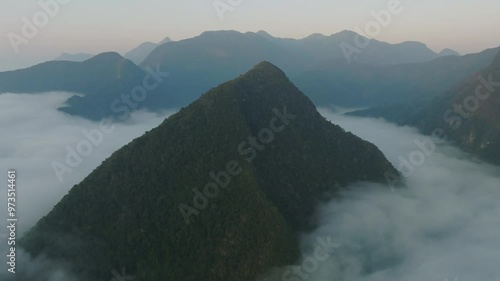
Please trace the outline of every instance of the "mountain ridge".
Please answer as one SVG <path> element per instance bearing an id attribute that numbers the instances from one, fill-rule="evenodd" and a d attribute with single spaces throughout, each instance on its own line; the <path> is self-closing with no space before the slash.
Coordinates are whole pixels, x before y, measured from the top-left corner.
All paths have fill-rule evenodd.
<path id="1" fill-rule="evenodd" d="M 156 111 L 183 107 L 197 99 L 200 94 L 225 81 L 229 80 L 263 60 L 269 61 L 284 70 L 298 87 L 306 93 L 317 106 L 326 107 L 333 105 L 347 107 L 375 106 L 390 103 L 403 103 L 419 99 L 424 100 L 437 96 L 456 82 L 485 67 L 497 52 L 493 49 L 476 54 L 461 56 L 445 56 L 426 62 L 393 64 L 395 57 L 411 58 L 407 48 L 396 52 L 397 46 L 382 42 L 374 41 L 361 51 L 360 58 L 357 62 L 348 63 L 340 50 L 339 43 L 351 41 L 357 35 L 351 31 L 344 31 L 330 36 L 312 35 L 303 39 L 276 38 L 265 32 L 210 31 L 193 38 L 164 44 L 154 49 L 139 67 L 111 52 L 107 56 L 116 56 L 115 60 L 98 55 L 90 63 L 72 64 L 68 62 L 54 62 L 16 71 L 0 73 L 0 92 L 31 93 L 50 91 L 67 91 L 76 93 L 60 111 L 94 120 L 98 120 L 116 115 L 111 105 L 121 101 L 135 89 L 143 84 L 143 80 L 148 74 L 147 67 L 170 74 L 169 79 L 150 92 L 147 99 L 140 102 L 137 108 L 128 108 L 128 112 L 140 109 Z M 371 62 L 368 58 L 381 59 L 384 63 Z M 424 53 L 431 52 L 424 48 Z"/>
<path id="2" fill-rule="evenodd" d="M 384 172 L 397 172 L 374 145 L 362 140 L 325 120 L 316 110 L 310 100 L 294 86 L 280 69 L 265 61 L 239 77 L 210 90 L 188 106 L 165 120 L 161 125 L 123 147 L 106 160 L 79 184 L 74 187 L 22 240 L 22 245 L 34 256 L 45 255 L 49 257 L 73 262 L 73 270 L 77 275 L 94 280 L 108 280 L 110 269 L 125 267 L 140 280 L 231 280 L 252 281 L 272 269 L 291 264 L 300 258 L 296 232 L 310 227 L 315 224 L 311 217 L 317 203 L 332 197 L 348 184 L 354 181 L 385 182 Z M 183 210 L 191 210 L 188 225 Z"/>

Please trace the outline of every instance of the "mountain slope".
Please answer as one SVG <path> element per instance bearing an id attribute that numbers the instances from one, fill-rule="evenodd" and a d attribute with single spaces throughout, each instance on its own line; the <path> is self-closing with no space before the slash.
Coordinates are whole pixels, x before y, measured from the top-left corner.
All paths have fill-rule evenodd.
<path id="1" fill-rule="evenodd" d="M 55 61 L 65 61 L 82 62 L 89 59 L 93 57 L 94 55 L 89 54 L 85 53 L 80 53 L 74 54 L 64 53 L 53 60 Z"/>
<path id="2" fill-rule="evenodd" d="M 293 82 L 306 93 L 317 106 L 327 106 L 334 105 L 350 107 L 372 106 L 430 100 L 447 90 L 457 82 L 488 66 L 500 49 L 500 48 L 486 50 L 480 53 L 463 56 L 444 56 L 428 62 L 385 66 L 354 63 L 348 63 L 344 60 L 337 60 L 327 61 L 320 65 L 291 77 Z"/>
<path id="3" fill-rule="evenodd" d="M 340 46 L 344 43 L 354 44 L 355 38 L 361 36 L 351 31 L 345 31 L 329 36 L 314 34 L 303 39 L 276 38 L 263 31 L 242 33 L 234 31 L 206 32 L 199 36 L 158 47 L 140 65 L 149 66 L 160 63 L 161 67 L 172 74 L 172 82 L 167 86 L 169 91 L 175 94 L 182 105 L 196 99 L 199 94 L 264 60 L 270 61 L 285 71 L 290 77 L 313 101 L 318 106 L 338 105 L 343 106 L 373 106 L 388 103 L 408 102 L 418 98 L 423 99 L 432 98 L 449 88 L 453 84 L 488 65 L 498 50 L 488 50 L 481 53 L 464 56 L 449 56 L 441 57 L 420 42 L 405 42 L 398 44 L 391 44 L 374 40 L 357 55 L 358 59 L 348 63 Z"/>
<path id="4" fill-rule="evenodd" d="M 146 57 L 156 48 L 161 45 L 173 41 L 168 37 L 165 38 L 165 39 L 158 43 L 149 42 L 145 42 L 141 44 L 135 48 L 131 50 L 124 55 L 125 58 L 130 60 L 136 64 L 138 65 L 143 62 Z"/>
<path id="5" fill-rule="evenodd" d="M 152 110 L 178 108 L 188 105 L 209 89 L 232 78 L 264 60 L 269 61 L 283 69 L 317 106 L 328 106 L 333 105 L 353 107 L 364 106 L 375 106 L 388 103 L 403 103 L 418 99 L 425 100 L 433 98 L 458 81 L 487 66 L 499 49 L 491 49 L 481 53 L 464 56 L 447 56 L 433 59 L 439 56 L 420 42 L 406 42 L 399 44 L 391 44 L 374 40 L 357 54 L 358 60 L 348 63 L 340 47 L 344 43 L 352 44 L 359 35 L 353 32 L 345 31 L 329 36 L 314 34 L 303 39 L 276 38 L 263 31 L 242 33 L 234 31 L 214 31 L 204 33 L 197 37 L 160 45 L 153 50 L 141 64 L 142 69 L 115 53 L 104 54 L 82 63 L 52 62 L 17 71 L 0 73 L 0 92 L 36 92 L 62 90 L 85 94 L 83 98 L 75 96 L 68 100 L 69 107 L 62 111 L 92 119 L 100 119 L 115 114 L 110 105 L 117 100 L 122 106 L 122 112 L 143 108 Z M 143 84 L 147 66 L 171 74 L 167 82 L 147 93 L 148 98 L 140 102 L 138 107 L 127 105 L 123 110 L 126 97 L 134 88 Z M 146 44 L 137 50 L 142 56 L 154 48 L 153 44 Z M 114 57 L 110 61 L 104 57 Z"/>
<path id="6" fill-rule="evenodd" d="M 389 43 L 367 38 L 354 32 L 345 30 L 341 32 L 327 36 L 319 34 L 314 34 L 296 42 L 296 44 L 300 47 L 301 51 L 312 54 L 316 65 L 324 61 L 341 59 L 348 62 L 375 65 L 389 65 L 407 63 L 419 63 L 433 60 L 439 56 L 424 44 L 419 42 L 406 42 L 395 44 Z M 355 43 L 359 41 L 363 43 L 361 47 Z M 348 55 L 351 51 L 355 51 L 352 55 Z"/>
<path id="7" fill-rule="evenodd" d="M 42 255 L 73 262 L 75 272 L 89 280 L 109 280 L 110 269 L 124 267 L 139 280 L 253 280 L 272 268 L 293 263 L 300 256 L 295 232 L 307 229 L 315 223 L 309 218 L 319 202 L 333 196 L 344 186 L 355 181 L 384 181 L 384 172 L 397 172 L 377 148 L 325 120 L 316 110 L 314 106 L 288 79 L 282 71 L 265 61 L 238 78 L 212 89 L 191 105 L 165 120 L 161 125 L 117 151 L 82 182 L 74 187 L 66 197 L 24 237 L 22 244 L 34 256 Z M 219 175 L 217 181 L 210 176 L 211 171 Z M 189 216 L 187 206 L 197 209 Z"/>
<path id="8" fill-rule="evenodd" d="M 403 125 L 410 125 L 418 127 L 423 133 L 430 134 L 440 132 L 439 135 L 444 134 L 444 138 L 459 146 L 464 150 L 475 154 L 484 160 L 500 165 L 500 51 L 489 66 L 456 84 L 443 94 L 429 102 L 411 105 L 407 104 L 381 107 L 352 113 L 351 115 L 377 117 L 382 117 L 390 121 Z"/>
<path id="9" fill-rule="evenodd" d="M 234 31 L 217 31 L 213 32 L 206 32 L 196 37 L 167 44 L 158 47 L 147 57 L 141 65 L 143 67 L 159 64 L 162 70 L 172 73 L 172 78 L 168 86 L 168 91 L 174 93 L 183 106 L 197 99 L 201 93 L 208 91 L 209 89 L 242 73 L 263 60 L 270 61 L 288 73 L 296 73 L 305 65 L 306 61 L 300 53 L 292 51 L 254 33 L 242 33 Z"/>
<path id="10" fill-rule="evenodd" d="M 428 108 L 423 109 L 407 122 L 416 125 L 425 133 L 431 134 L 436 128 L 442 128 L 445 132 L 447 139 L 455 143 L 464 150 L 476 154 L 481 158 L 493 163 L 500 164 L 500 51 L 492 64 L 478 73 L 459 83 L 452 88 L 442 97 L 433 102 Z"/>
<path id="11" fill-rule="evenodd" d="M 64 112 L 96 120 L 106 117 L 116 115 L 112 108 L 113 101 L 123 101 L 122 95 L 130 95 L 133 89 L 144 84 L 144 79 L 148 73 L 116 53 L 103 53 L 83 62 L 53 61 L 44 63 L 25 69 L 0 73 L 0 93 L 10 92 L 15 93 L 36 93 L 50 91 L 65 91 L 83 94 L 83 96 L 76 95 L 68 99 L 66 107 L 60 109 Z M 163 108 L 167 108 L 172 97 L 165 97 L 161 82 L 157 87 L 149 91 L 147 99 L 137 104 L 137 108 L 130 108 L 130 110 L 140 108 L 154 108 L 159 105 Z"/>
<path id="12" fill-rule="evenodd" d="M 445 49 L 443 49 L 439 54 L 439 56 L 459 56 L 461 55 L 457 52 L 451 49 L 447 48 Z"/>

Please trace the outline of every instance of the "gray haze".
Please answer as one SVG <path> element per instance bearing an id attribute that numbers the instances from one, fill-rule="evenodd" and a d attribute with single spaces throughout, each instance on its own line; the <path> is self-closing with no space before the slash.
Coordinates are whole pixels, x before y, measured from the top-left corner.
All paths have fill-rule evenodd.
<path id="1" fill-rule="evenodd" d="M 489 281 L 500 280 L 500 204 L 500 168 L 476 161 L 470 156 L 451 147 L 444 145 L 438 147 L 435 153 L 426 158 L 413 175 L 407 178 L 408 189 L 392 191 L 385 186 L 368 183 L 360 183 L 343 192 L 341 198 L 319 207 L 317 213 L 320 227 L 311 233 L 303 234 L 301 241 L 305 259 L 309 257 L 318 237 L 330 237 L 341 246 L 333 251 L 330 259 L 319 263 L 319 267 L 304 279 L 312 281 L 335 280 L 362 281 L 435 281 L 454 280 Z M 394 126 L 381 120 L 352 118 L 336 115 L 327 110 L 321 110 L 322 114 L 334 123 L 377 145 L 395 166 L 399 165 L 399 155 L 407 159 L 410 153 L 419 149 L 413 141 L 426 139 L 413 128 Z M 299 278 L 282 280 L 304 280 Z"/>

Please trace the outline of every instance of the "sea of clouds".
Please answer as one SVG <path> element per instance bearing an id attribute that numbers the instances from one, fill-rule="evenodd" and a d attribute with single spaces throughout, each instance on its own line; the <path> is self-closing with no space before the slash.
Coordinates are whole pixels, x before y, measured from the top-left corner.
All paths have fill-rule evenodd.
<path id="1" fill-rule="evenodd" d="M 485 281 L 500 280 L 500 195 L 500 168 L 481 162 L 469 155 L 447 145 L 437 145 L 435 152 L 425 157 L 424 163 L 414 167 L 416 172 L 406 178 L 407 188 L 392 190 L 386 186 L 369 183 L 358 183 L 345 190 L 341 197 L 319 207 L 317 211 L 319 226 L 315 231 L 303 234 L 301 240 L 304 259 L 310 257 L 319 237 L 329 237 L 340 246 L 332 250 L 329 260 L 317 262 L 317 268 L 310 258 L 307 264 L 298 264 L 306 274 L 291 274 L 281 280 L 308 280 L 313 281 L 334 280 L 357 281 L 427 281 L 462 280 Z M 408 159 L 413 152 L 421 150 L 414 142 L 428 139 L 413 128 L 395 126 L 382 120 L 341 116 L 325 109 L 320 112 L 328 119 L 360 137 L 377 145 L 391 162 L 396 166 L 400 165 L 401 158 Z"/>

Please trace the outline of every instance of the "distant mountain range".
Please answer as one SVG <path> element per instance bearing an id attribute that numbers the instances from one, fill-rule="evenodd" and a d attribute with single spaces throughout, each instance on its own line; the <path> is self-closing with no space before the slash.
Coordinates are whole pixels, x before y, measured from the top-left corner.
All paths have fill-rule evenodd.
<path id="1" fill-rule="evenodd" d="M 35 257 L 43 256 L 70 264 L 72 271 L 84 280 L 110 280 L 110 268 L 124 269 L 139 280 L 254 281 L 272 269 L 295 263 L 299 258 L 298 233 L 316 225 L 311 216 L 317 204 L 334 196 L 348 184 L 359 181 L 385 182 L 384 173 L 398 173 L 376 147 L 324 119 L 309 99 L 294 86 L 280 69 L 266 61 L 236 79 L 212 89 L 190 105 L 166 120 L 159 126 L 117 151 L 70 191 L 21 241 L 24 248 Z M 46 277 L 41 272 L 37 280 L 44 281 Z"/>
<path id="2" fill-rule="evenodd" d="M 156 48 L 161 45 L 173 41 L 168 37 L 165 38 L 165 39 L 158 43 L 149 42 L 145 42 L 128 52 L 124 55 L 125 58 L 130 60 L 136 64 L 138 65 L 143 62 L 146 57 Z"/>
<path id="3" fill-rule="evenodd" d="M 161 46 L 154 50 L 140 66 L 149 66 L 160 64 L 161 68 L 171 73 L 173 78 L 169 86 L 181 102 L 188 103 L 196 98 L 198 94 L 226 80 L 261 60 L 271 61 L 285 71 L 298 86 L 319 106 L 339 105 L 344 106 L 370 106 L 385 103 L 390 100 L 403 101 L 432 97 L 459 80 L 487 65 L 495 54 L 496 50 L 490 50 L 483 53 L 466 56 L 450 56 L 440 57 L 422 44 L 409 42 L 393 45 L 373 40 L 363 51 L 364 56 L 356 63 L 349 63 L 343 56 L 340 46 L 341 42 L 352 42 L 357 35 L 352 32 L 345 31 L 331 36 L 313 35 L 301 40 L 276 38 L 262 31 L 257 33 L 241 33 L 234 31 L 218 31 L 204 33 L 197 37 Z"/>
<path id="4" fill-rule="evenodd" d="M 84 53 L 68 54 L 70 53 L 64 53 L 54 59 L 54 61 L 67 61 L 78 62 L 82 62 L 91 58 L 95 56 L 95 55 Z"/>
<path id="5" fill-rule="evenodd" d="M 142 85 L 147 67 L 171 74 L 167 81 L 151 91 L 151 95 L 132 110 L 146 108 L 151 110 L 183 107 L 197 99 L 202 93 L 242 72 L 263 60 L 269 61 L 283 69 L 317 106 L 369 106 L 431 99 L 458 81 L 487 66 L 499 49 L 490 49 L 478 54 L 458 56 L 450 49 L 437 54 L 421 43 L 413 42 L 393 44 L 372 40 L 356 54 L 358 59 L 349 63 L 341 48 L 342 43 L 351 44 L 366 39 L 353 32 L 345 31 L 329 36 L 315 34 L 302 39 L 292 39 L 276 38 L 263 31 L 255 33 L 242 33 L 234 31 L 212 31 L 193 38 L 159 45 L 137 66 L 114 53 L 114 60 L 108 61 L 109 52 L 79 64 L 70 64 L 66 62 L 51 62 L 38 65 L 27 69 L 0 73 L 0 92 L 29 93 L 58 90 L 80 93 L 85 97 L 73 97 L 63 111 L 95 120 L 115 114 L 110 105 L 114 100 L 122 98 L 122 94 L 128 94 L 136 87 Z M 145 43 L 127 55 L 137 62 L 152 48 L 154 44 Z M 135 73 L 126 80 L 116 73 L 123 72 Z"/>
<path id="6" fill-rule="evenodd" d="M 449 89 L 431 101 L 413 104 L 388 105 L 350 113 L 352 115 L 370 117 L 381 117 L 401 125 L 412 125 L 420 129 L 423 133 L 438 136 L 457 145 L 464 150 L 472 153 L 489 162 L 500 164 L 500 52 L 498 52 L 492 63 L 487 67 L 465 79 L 455 84 Z"/>
<path id="7" fill-rule="evenodd" d="M 262 30 L 256 33 L 288 49 L 294 49 L 305 57 L 314 64 L 320 64 L 325 61 L 343 59 L 349 62 L 364 64 L 379 65 L 389 65 L 405 63 L 416 63 L 429 61 L 441 56 L 430 49 L 423 43 L 410 41 L 396 44 L 389 43 L 367 38 L 354 32 L 346 30 L 329 36 L 318 34 L 314 34 L 302 39 L 292 39 L 276 38 Z M 447 52 L 456 52 L 449 50 L 442 55 L 448 55 Z M 355 52 L 351 56 L 347 56 L 351 51 Z"/>
<path id="8" fill-rule="evenodd" d="M 459 56 L 461 55 L 457 52 L 453 50 L 447 48 L 443 50 L 439 53 L 439 56 Z"/>
<path id="9" fill-rule="evenodd" d="M 438 58 L 428 62 L 391 65 L 350 64 L 343 60 L 326 61 L 321 65 L 311 68 L 304 72 L 291 77 L 292 79 L 313 101 L 317 106 L 327 106 L 334 105 L 348 107 L 359 107 L 429 100 L 445 91 L 457 82 L 482 69 L 490 64 L 500 48 L 486 50 L 480 53 L 461 56 L 447 56 Z"/>
<path id="10" fill-rule="evenodd" d="M 138 65 L 158 46 L 173 41 L 168 37 L 158 43 L 148 42 L 141 43 L 141 44 L 128 52 L 124 56 L 125 58 L 130 60 Z M 54 59 L 54 61 L 65 61 L 82 62 L 91 58 L 95 56 L 95 55 L 84 53 L 71 54 L 67 53 L 64 53 Z"/>

